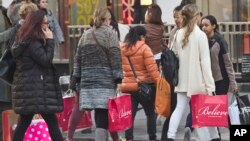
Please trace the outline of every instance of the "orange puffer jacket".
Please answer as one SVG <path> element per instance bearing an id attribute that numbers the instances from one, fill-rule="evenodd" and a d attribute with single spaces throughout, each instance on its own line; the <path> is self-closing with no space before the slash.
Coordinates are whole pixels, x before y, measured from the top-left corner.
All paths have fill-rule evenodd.
<path id="1" fill-rule="evenodd" d="M 135 46 L 128 48 L 124 42 L 121 46 L 122 56 L 123 77 L 122 86 L 121 88 L 122 92 L 131 92 L 138 91 L 138 86 L 136 80 L 134 76 L 128 60 L 128 56 L 129 56 L 134 67 L 137 75 L 140 82 L 151 82 L 156 84 L 158 79 L 160 78 L 160 74 L 158 70 L 157 65 L 152 52 L 148 45 L 146 45 L 144 41 L 138 41 Z"/>

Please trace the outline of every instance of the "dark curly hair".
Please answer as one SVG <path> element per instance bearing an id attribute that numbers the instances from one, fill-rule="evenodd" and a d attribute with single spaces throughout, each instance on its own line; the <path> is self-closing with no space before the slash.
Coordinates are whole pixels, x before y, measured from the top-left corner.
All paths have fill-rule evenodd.
<path id="1" fill-rule="evenodd" d="M 135 27 L 131 27 L 128 33 L 125 37 L 125 41 L 124 41 L 127 45 L 129 47 L 133 47 L 131 46 L 135 45 L 138 40 L 141 40 L 141 36 L 146 36 L 146 29 L 142 26 L 133 26 Z"/>

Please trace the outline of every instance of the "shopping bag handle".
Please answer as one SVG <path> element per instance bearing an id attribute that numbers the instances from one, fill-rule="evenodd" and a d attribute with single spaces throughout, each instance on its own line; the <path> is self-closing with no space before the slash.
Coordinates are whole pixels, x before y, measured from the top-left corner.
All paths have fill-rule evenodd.
<path id="1" fill-rule="evenodd" d="M 71 90 L 73 89 L 69 89 L 62 95 L 65 96 L 74 96 L 75 95 L 75 91 Z"/>
<path id="2" fill-rule="evenodd" d="M 214 90 L 212 93 L 213 96 L 216 96 L 216 94 Z"/>
<path id="3" fill-rule="evenodd" d="M 236 92 L 234 94 L 236 98 L 237 106 L 240 113 L 242 113 L 242 111 L 240 107 L 239 94 L 240 93 Z"/>
<path id="4" fill-rule="evenodd" d="M 239 97 L 239 95 L 238 91 L 233 93 L 236 97 Z"/>

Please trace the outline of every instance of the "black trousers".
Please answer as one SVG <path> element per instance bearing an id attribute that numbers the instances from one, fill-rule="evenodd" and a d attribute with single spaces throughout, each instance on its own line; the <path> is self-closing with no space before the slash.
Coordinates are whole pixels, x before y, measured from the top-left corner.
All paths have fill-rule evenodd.
<path id="1" fill-rule="evenodd" d="M 47 123 L 51 139 L 53 140 L 51 141 L 63 141 L 63 137 L 59 128 L 58 122 L 57 118 L 55 114 L 41 114 L 41 115 L 45 121 Z M 34 114 L 24 115 L 21 114 L 20 117 L 20 119 L 14 132 L 13 139 L 13 141 L 23 141 L 23 140 L 26 130 L 29 126 L 33 118 Z"/>
<path id="2" fill-rule="evenodd" d="M 148 6 L 141 6 L 139 7 L 135 7 L 134 10 L 134 17 L 133 15 L 134 20 L 133 24 L 144 24 L 145 22 L 145 17 L 144 19 L 145 15 L 145 14 L 147 10 Z"/>
<path id="3" fill-rule="evenodd" d="M 95 117 L 96 128 L 99 128 L 108 129 L 108 110 L 106 109 L 96 109 L 94 110 L 95 112 L 94 118 Z"/>
<path id="4" fill-rule="evenodd" d="M 155 140 L 156 138 L 156 121 L 155 104 L 155 90 L 153 94 L 151 94 L 151 98 L 150 101 L 144 101 L 138 92 L 133 92 L 131 93 L 132 105 L 132 109 L 133 123 L 135 118 L 137 110 L 139 104 L 141 104 L 146 115 L 147 119 L 147 132 L 149 136 L 149 140 Z M 133 135 L 134 122 L 133 125 L 130 129 L 129 129 L 125 131 L 125 136 L 127 140 L 133 140 L 134 136 Z"/>

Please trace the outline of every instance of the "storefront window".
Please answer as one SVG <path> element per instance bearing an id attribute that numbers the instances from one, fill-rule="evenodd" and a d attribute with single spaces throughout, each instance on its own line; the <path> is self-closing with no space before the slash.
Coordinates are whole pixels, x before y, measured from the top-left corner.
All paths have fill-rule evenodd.
<path id="1" fill-rule="evenodd" d="M 233 15 L 232 5 L 232 1 L 228 0 L 206 0 L 208 5 L 208 13 L 215 16 L 216 17 L 218 21 L 223 22 L 228 22 L 233 20 L 232 14 Z"/>
<path id="2" fill-rule="evenodd" d="M 240 22 L 241 21 L 245 22 L 250 21 L 250 0 L 239 0 L 239 4 L 240 8 L 239 7 L 240 12 L 239 10 L 240 15 L 239 13 Z"/>

